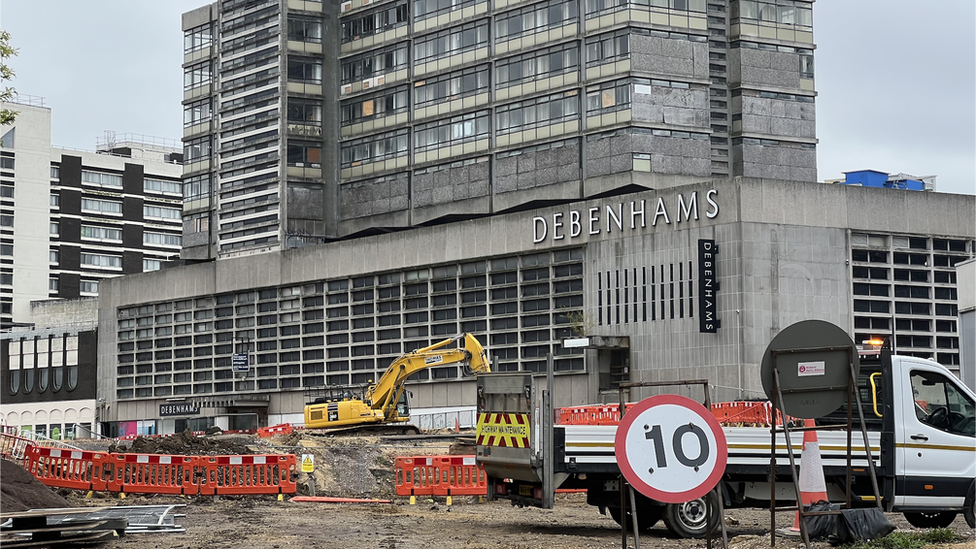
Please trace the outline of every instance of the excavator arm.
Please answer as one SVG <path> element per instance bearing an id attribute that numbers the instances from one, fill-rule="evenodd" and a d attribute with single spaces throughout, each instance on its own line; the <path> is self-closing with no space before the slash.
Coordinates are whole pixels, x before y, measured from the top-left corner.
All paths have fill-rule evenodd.
<path id="1" fill-rule="evenodd" d="M 393 362 L 375 384 L 368 389 L 364 400 L 373 410 L 382 410 L 384 416 L 388 421 L 394 419 L 396 404 L 404 390 L 405 380 L 414 373 L 432 367 L 461 363 L 475 373 L 481 373 L 490 371 L 487 353 L 478 340 L 470 334 L 463 334 L 444 340 L 430 346 L 412 351 L 401 356 Z M 453 343 L 459 343 L 457 348 L 444 348 Z"/>

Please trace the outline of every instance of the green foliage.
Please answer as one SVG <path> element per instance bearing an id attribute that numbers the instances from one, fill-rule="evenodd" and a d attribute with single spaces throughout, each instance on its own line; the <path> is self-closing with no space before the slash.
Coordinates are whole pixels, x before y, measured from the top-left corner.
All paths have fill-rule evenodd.
<path id="1" fill-rule="evenodd" d="M 15 75 L 14 71 L 6 64 L 7 58 L 17 55 L 17 50 L 9 45 L 10 35 L 7 31 L 0 30 L 0 83 L 11 80 Z M 13 123 L 18 112 L 10 109 L 0 109 L 0 125 L 7 125 Z M 16 93 L 13 87 L 0 87 L 0 102 L 6 102 L 12 100 Z"/>
<path id="2" fill-rule="evenodd" d="M 949 543 L 960 540 L 950 528 L 937 528 L 923 532 L 906 532 L 896 531 L 882 538 L 869 541 L 841 545 L 839 549 L 919 549 L 931 544 Z"/>

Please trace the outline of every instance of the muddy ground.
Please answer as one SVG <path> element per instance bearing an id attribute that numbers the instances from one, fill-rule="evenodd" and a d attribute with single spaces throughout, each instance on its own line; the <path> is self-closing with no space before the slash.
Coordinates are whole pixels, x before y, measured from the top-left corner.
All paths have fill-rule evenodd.
<path id="1" fill-rule="evenodd" d="M 477 549 L 588 549 L 621 547 L 620 529 L 614 521 L 585 504 L 585 495 L 559 495 L 556 507 L 551 510 L 513 507 L 506 502 L 477 503 L 462 500 L 449 507 L 442 502 L 422 501 L 412 506 L 402 499 L 390 504 L 333 504 L 278 502 L 270 498 L 198 498 L 186 502 L 185 515 L 179 522 L 186 528 L 186 533 L 130 535 L 105 545 L 111 549 L 214 549 L 248 547 L 262 547 L 278 549 L 437 549 L 454 548 Z M 728 510 L 730 547 L 736 549 L 764 549 L 770 546 L 768 511 Z M 647 548 L 688 549 L 705 547 L 705 540 L 673 539 L 661 523 L 641 537 L 641 546 Z M 953 549 L 974 548 L 973 535 L 961 517 L 952 526 L 965 541 L 954 545 Z M 775 547 L 794 548 L 803 545 L 797 541 L 779 538 Z M 908 531 L 912 528 L 898 515 L 888 515 L 896 525 Z M 160 502 L 160 498 L 130 498 L 126 502 L 141 503 Z M 778 526 L 789 526 L 793 518 L 784 516 Z M 831 546 L 825 542 L 816 542 L 812 547 L 824 549 Z M 634 547 L 632 537 L 627 546 Z"/>

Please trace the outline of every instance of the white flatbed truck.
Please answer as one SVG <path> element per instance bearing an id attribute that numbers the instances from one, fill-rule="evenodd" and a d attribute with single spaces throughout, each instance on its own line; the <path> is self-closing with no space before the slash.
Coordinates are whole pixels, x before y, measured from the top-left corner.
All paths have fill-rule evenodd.
<path id="1" fill-rule="evenodd" d="M 974 528 L 974 499 L 976 495 L 976 396 L 943 366 L 930 360 L 881 352 L 873 357 L 861 357 L 858 386 L 884 511 L 901 512 L 916 527 L 948 526 L 961 511 L 969 525 Z M 617 425 L 555 425 L 544 376 L 521 373 L 494 373 L 478 377 L 478 408 L 479 416 L 477 460 L 486 469 L 489 499 L 511 500 L 514 505 L 552 508 L 556 489 L 587 489 L 587 502 L 621 522 L 619 485 L 620 471 L 613 451 Z M 723 427 L 728 447 L 727 467 L 719 484 L 725 507 L 770 507 L 771 429 L 758 427 Z M 679 504 L 665 504 L 637 494 L 636 511 L 639 529 L 647 529 L 662 519 L 670 530 L 679 537 L 703 537 L 706 532 L 706 503 L 701 499 Z M 848 436 L 846 429 L 817 431 L 828 493 L 833 501 L 846 500 Z M 854 414 L 851 498 L 853 507 L 876 505 L 859 422 Z M 776 502 L 796 502 L 784 433 L 776 434 Z M 846 405 L 817 424 L 847 423 Z M 803 432 L 793 432 L 790 439 L 796 460 L 800 464 Z"/>

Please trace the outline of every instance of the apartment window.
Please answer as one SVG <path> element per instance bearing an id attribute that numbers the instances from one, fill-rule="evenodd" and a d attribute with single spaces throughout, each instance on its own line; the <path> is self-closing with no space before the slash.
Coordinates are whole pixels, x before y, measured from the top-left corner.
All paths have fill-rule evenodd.
<path id="1" fill-rule="evenodd" d="M 499 60 L 496 66 L 496 77 L 499 86 L 515 85 L 525 81 L 529 81 L 547 78 L 578 69 L 579 65 L 579 52 L 575 43 L 568 44 L 505 59 Z"/>
<path id="2" fill-rule="evenodd" d="M 344 168 L 372 162 L 376 162 L 407 155 L 409 147 L 409 133 L 407 129 L 397 131 L 359 139 L 342 144 L 341 151 L 341 166 Z"/>
<path id="3" fill-rule="evenodd" d="M 182 186 L 180 182 L 176 181 L 167 181 L 149 178 L 144 178 L 144 191 L 178 195 L 182 196 Z"/>
<path id="4" fill-rule="evenodd" d="M 181 236 L 179 235 L 162 233 L 148 232 L 144 232 L 143 236 L 144 244 L 146 245 L 163 246 L 168 246 L 177 247 L 181 246 Z"/>
<path id="5" fill-rule="evenodd" d="M 82 239 L 88 239 L 101 240 L 122 241 L 122 229 L 86 225 L 81 225 L 80 235 Z"/>
<path id="6" fill-rule="evenodd" d="M 419 152 L 487 138 L 490 130 L 489 115 L 488 111 L 482 111 L 426 124 L 420 125 L 415 128 L 415 151 Z"/>
<path id="7" fill-rule="evenodd" d="M 799 72 L 801 77 L 810 78 L 814 78 L 814 58 L 812 54 L 801 54 L 799 57 Z"/>
<path id="8" fill-rule="evenodd" d="M 60 233 L 60 223 L 58 222 L 51 222 L 49 225 L 49 233 L 52 235 L 59 235 Z"/>
<path id="9" fill-rule="evenodd" d="M 408 66 L 408 45 L 401 44 L 381 50 L 372 52 L 345 60 L 341 64 L 342 80 L 343 84 L 359 81 L 374 75 L 405 68 Z"/>
<path id="10" fill-rule="evenodd" d="M 57 292 L 59 289 L 59 279 L 56 277 L 51 277 L 53 278 L 49 278 L 49 291 L 53 292 Z"/>
<path id="11" fill-rule="evenodd" d="M 187 67 L 184 73 L 184 88 L 188 90 L 194 88 L 203 86 L 209 84 L 211 80 L 211 68 L 209 63 L 202 63 L 188 67 Z"/>
<path id="12" fill-rule="evenodd" d="M 288 98 L 287 115 L 289 124 L 296 124 L 320 126 L 323 120 L 322 113 L 322 103 L 319 101 L 311 101 L 292 98 Z"/>
<path id="13" fill-rule="evenodd" d="M 112 187 L 121 188 L 123 184 L 122 175 L 96 172 L 84 170 L 82 172 L 82 182 L 86 184 L 107 187 Z"/>
<path id="14" fill-rule="evenodd" d="M 406 86 L 398 89 L 385 92 L 379 95 L 366 98 L 359 98 L 343 102 L 341 109 L 341 115 L 342 125 L 350 125 L 374 118 L 379 118 L 409 110 L 408 92 Z"/>
<path id="15" fill-rule="evenodd" d="M 85 266 L 94 267 L 106 268 L 121 269 L 121 257 L 101 254 L 80 253 L 81 265 Z"/>
<path id="16" fill-rule="evenodd" d="M 751 20 L 752 23 L 760 22 L 760 24 L 790 26 L 806 29 L 812 29 L 812 7 L 810 3 L 806 2 L 790 0 L 765 1 L 747 0 L 732 3 L 730 15 L 732 19 Z"/>
<path id="17" fill-rule="evenodd" d="M 0 188 L 0 198 L 14 198 L 14 187 L 7 185 L 2 185 Z M 52 194 L 51 197 L 52 197 L 51 201 L 55 202 L 58 195 Z M 51 206 L 57 206 L 58 204 L 52 202 Z"/>
<path id="18" fill-rule="evenodd" d="M 648 4 L 657 10 L 668 9 L 680 12 L 695 12 L 704 13 L 706 10 L 706 0 L 639 0 L 632 2 L 628 2 L 628 0 L 585 0 L 585 9 L 587 16 L 596 16 L 608 11 L 612 12 L 621 9 L 626 9 L 632 7 L 639 7 L 643 9 L 647 9 Z"/>
<path id="19" fill-rule="evenodd" d="M 579 118 L 579 103 L 576 90 L 564 93 L 542 97 L 532 100 L 510 104 L 498 108 L 496 117 L 499 134 L 521 131 L 540 126 L 547 125 Z"/>
<path id="20" fill-rule="evenodd" d="M 81 209 L 84 211 L 100 213 L 117 214 L 122 214 L 122 203 L 108 200 L 94 199 L 83 198 L 81 202 Z"/>
<path id="21" fill-rule="evenodd" d="M 414 20 L 420 20 L 440 15 L 448 12 L 457 10 L 474 5 L 484 0 L 416 0 L 413 2 Z"/>
<path id="22" fill-rule="evenodd" d="M 50 250 L 49 253 L 49 262 L 52 263 L 58 263 L 59 259 L 59 251 L 57 250 Z"/>
<path id="23" fill-rule="evenodd" d="M 161 269 L 161 261 L 153 259 L 143 259 L 143 272 L 147 272 L 156 271 Z"/>
<path id="24" fill-rule="evenodd" d="M 383 6 L 379 9 L 343 19 L 341 42 L 345 43 L 358 40 L 365 36 L 382 33 L 407 23 L 408 15 L 408 9 L 406 3 Z"/>
<path id="25" fill-rule="evenodd" d="M 185 32 L 184 37 L 184 51 L 187 53 L 205 48 L 210 46 L 212 42 L 212 33 L 209 24 L 204 26 L 196 27 Z"/>
<path id="26" fill-rule="evenodd" d="M 418 38 L 415 44 L 415 62 L 422 63 L 488 45 L 488 25 L 486 21 L 479 21 L 447 29 L 440 32 Z"/>
<path id="27" fill-rule="evenodd" d="M 301 42 L 318 43 L 322 43 L 322 21 L 314 19 L 294 17 L 288 19 L 288 40 Z"/>
<path id="28" fill-rule="evenodd" d="M 631 100 L 631 80 L 622 80 L 614 82 L 606 82 L 597 87 L 593 87 L 587 88 L 587 114 L 590 116 L 597 114 L 611 112 L 629 107 Z"/>
<path id="29" fill-rule="evenodd" d="M 212 108 L 210 99 L 203 100 L 191 103 L 184 106 L 184 126 L 186 127 L 201 123 L 210 119 L 212 115 Z"/>
<path id="30" fill-rule="evenodd" d="M 297 58 L 289 58 L 288 63 L 288 81 L 321 84 L 322 80 L 322 66 L 321 62 L 309 59 Z"/>
<path id="31" fill-rule="evenodd" d="M 9 157 L 0 157 L 0 169 L 5 170 L 15 170 L 15 158 Z"/>
<path id="32" fill-rule="evenodd" d="M 159 206 L 144 205 L 143 210 L 143 214 L 144 218 L 152 218 L 165 219 L 180 220 L 181 218 L 182 210 L 178 208 L 174 208 Z"/>
<path id="33" fill-rule="evenodd" d="M 436 102 L 452 100 L 479 93 L 487 93 L 488 85 L 488 66 L 479 66 L 420 81 L 415 84 L 414 92 L 415 96 L 415 108 L 422 108 Z"/>
<path id="34" fill-rule="evenodd" d="M 287 152 L 287 162 L 289 166 L 321 167 L 321 143 L 313 143 L 289 141 Z"/>
<path id="35" fill-rule="evenodd" d="M 209 136 L 206 136 L 197 138 L 184 143 L 184 160 L 187 162 L 199 161 L 210 157 L 211 153 L 211 145 Z"/>
<path id="36" fill-rule="evenodd" d="M 6 285 L 8 286 L 13 284 L 13 273 L 0 273 L 0 285 Z"/>
<path id="37" fill-rule="evenodd" d="M 13 244 L 0 244 L 0 256 L 13 256 Z"/>
<path id="38" fill-rule="evenodd" d="M 587 66 L 593 65 L 597 65 L 629 58 L 629 44 L 630 28 L 625 30 L 598 36 L 594 38 L 587 39 L 586 46 L 586 58 Z"/>
<path id="39" fill-rule="evenodd" d="M 502 41 L 512 39 L 522 35 L 531 34 L 549 28 L 561 26 L 577 20 L 578 10 L 576 0 L 551 0 L 551 1 L 516 10 L 497 16 L 495 20 L 495 37 Z"/>
<path id="40" fill-rule="evenodd" d="M 209 196 L 210 192 L 210 177 L 208 173 L 203 175 L 193 176 L 183 181 L 183 196 L 185 201 L 196 199 Z"/>

